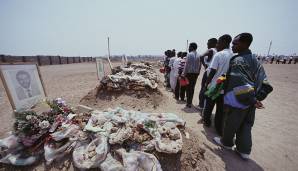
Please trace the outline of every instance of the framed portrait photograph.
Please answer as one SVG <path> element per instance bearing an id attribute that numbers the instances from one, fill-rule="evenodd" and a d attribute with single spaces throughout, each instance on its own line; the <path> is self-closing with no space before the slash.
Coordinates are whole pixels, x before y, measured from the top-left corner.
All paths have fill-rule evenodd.
<path id="1" fill-rule="evenodd" d="M 0 64 L 0 75 L 8 97 L 13 109 L 17 111 L 28 109 L 46 97 L 46 94 L 42 80 L 38 66 L 35 64 Z"/>
<path id="2" fill-rule="evenodd" d="M 96 64 L 97 72 L 98 80 L 101 80 L 105 75 L 104 64 L 102 59 L 100 58 L 96 58 Z"/>

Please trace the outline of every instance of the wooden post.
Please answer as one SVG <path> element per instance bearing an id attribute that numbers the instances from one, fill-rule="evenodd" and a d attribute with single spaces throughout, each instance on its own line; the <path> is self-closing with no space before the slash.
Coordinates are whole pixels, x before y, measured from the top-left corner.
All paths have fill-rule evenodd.
<path id="1" fill-rule="evenodd" d="M 51 66 L 53 64 L 52 60 L 52 56 L 49 56 L 50 64 Z"/>
<path id="2" fill-rule="evenodd" d="M 272 41 L 270 41 L 270 43 L 268 51 L 267 56 L 269 56 L 272 44 Z"/>
<path id="3" fill-rule="evenodd" d="M 67 60 L 67 64 L 69 64 L 69 57 L 66 57 Z"/>
<path id="4" fill-rule="evenodd" d="M 61 62 L 61 58 L 62 57 L 58 56 L 59 60 L 59 64 L 63 64 Z"/>
<path id="5" fill-rule="evenodd" d="M 37 60 L 39 67 L 41 65 L 40 56 L 37 56 Z"/>
<path id="6" fill-rule="evenodd" d="M 4 64 L 5 60 L 5 56 L 4 55 L 0 55 L 1 59 L 1 63 L 2 61 Z"/>
<path id="7" fill-rule="evenodd" d="M 187 41 L 186 52 L 188 52 L 188 43 L 189 45 L 188 41 L 187 39 Z"/>
<path id="8" fill-rule="evenodd" d="M 110 40 L 108 36 L 108 59 L 108 60 L 111 71 L 112 71 L 112 67 L 113 69 L 110 59 L 110 41 L 109 40 Z"/>
<path id="9" fill-rule="evenodd" d="M 47 96 L 47 94 L 45 86 L 43 79 L 41 75 L 40 68 L 36 65 L 39 77 L 40 77 L 40 79 L 44 92 L 46 98 Z"/>

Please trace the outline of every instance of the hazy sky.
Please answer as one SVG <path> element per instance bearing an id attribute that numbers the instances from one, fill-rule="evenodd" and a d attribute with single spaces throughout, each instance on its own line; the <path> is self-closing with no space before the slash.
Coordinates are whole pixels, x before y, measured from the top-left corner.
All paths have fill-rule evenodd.
<path id="1" fill-rule="evenodd" d="M 254 40 L 251 49 L 256 53 L 266 54 L 271 39 L 273 43 L 271 53 L 286 54 L 298 53 L 298 0 L 292 0 L 178 0 L 55 0 L 0 0 L 0 54 L 25 55 L 57 55 L 80 56 L 98 56 L 107 54 L 107 37 L 111 36 L 111 54 L 118 54 L 134 55 L 143 54 L 151 54 L 160 55 L 167 49 L 186 50 L 186 40 L 197 42 L 201 53 L 206 48 L 206 43 L 209 38 L 228 33 L 233 37 L 242 32 L 249 32 L 253 34 Z"/>

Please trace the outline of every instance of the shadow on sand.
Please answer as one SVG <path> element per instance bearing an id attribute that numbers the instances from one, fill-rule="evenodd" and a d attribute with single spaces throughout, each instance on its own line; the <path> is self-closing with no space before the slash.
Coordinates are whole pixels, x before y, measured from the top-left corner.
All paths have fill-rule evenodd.
<path id="1" fill-rule="evenodd" d="M 185 106 L 185 107 L 181 109 L 183 111 L 187 113 L 194 113 L 198 114 L 199 112 L 200 111 L 193 106 L 190 108 Z"/>
<path id="2" fill-rule="evenodd" d="M 219 147 L 215 149 L 204 143 L 204 146 L 212 152 L 217 156 L 219 156 L 225 164 L 225 166 L 226 170 L 230 171 L 239 170 L 243 170 L 262 171 L 264 170 L 260 165 L 253 160 L 251 159 L 247 160 L 243 160 L 235 151 L 223 149 L 224 148 Z M 213 139 L 215 137 L 219 135 L 216 132 L 214 127 L 205 127 L 204 125 L 204 131 L 202 131 L 202 132 L 210 142 L 216 145 Z"/>

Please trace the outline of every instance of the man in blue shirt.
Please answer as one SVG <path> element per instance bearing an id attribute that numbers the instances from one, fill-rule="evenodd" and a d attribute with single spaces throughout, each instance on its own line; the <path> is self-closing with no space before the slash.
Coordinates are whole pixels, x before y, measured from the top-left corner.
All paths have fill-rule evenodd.
<path id="1" fill-rule="evenodd" d="M 201 67 L 200 54 L 199 56 L 196 50 L 197 50 L 197 44 L 193 42 L 194 43 L 190 43 L 189 48 L 189 53 L 187 54 L 185 66 L 183 73 L 183 77 L 184 76 L 188 79 L 189 83 L 186 88 L 187 102 L 186 107 L 190 108 L 192 107 L 192 103 L 194 92 L 195 87 L 197 79 L 199 75 Z"/>

